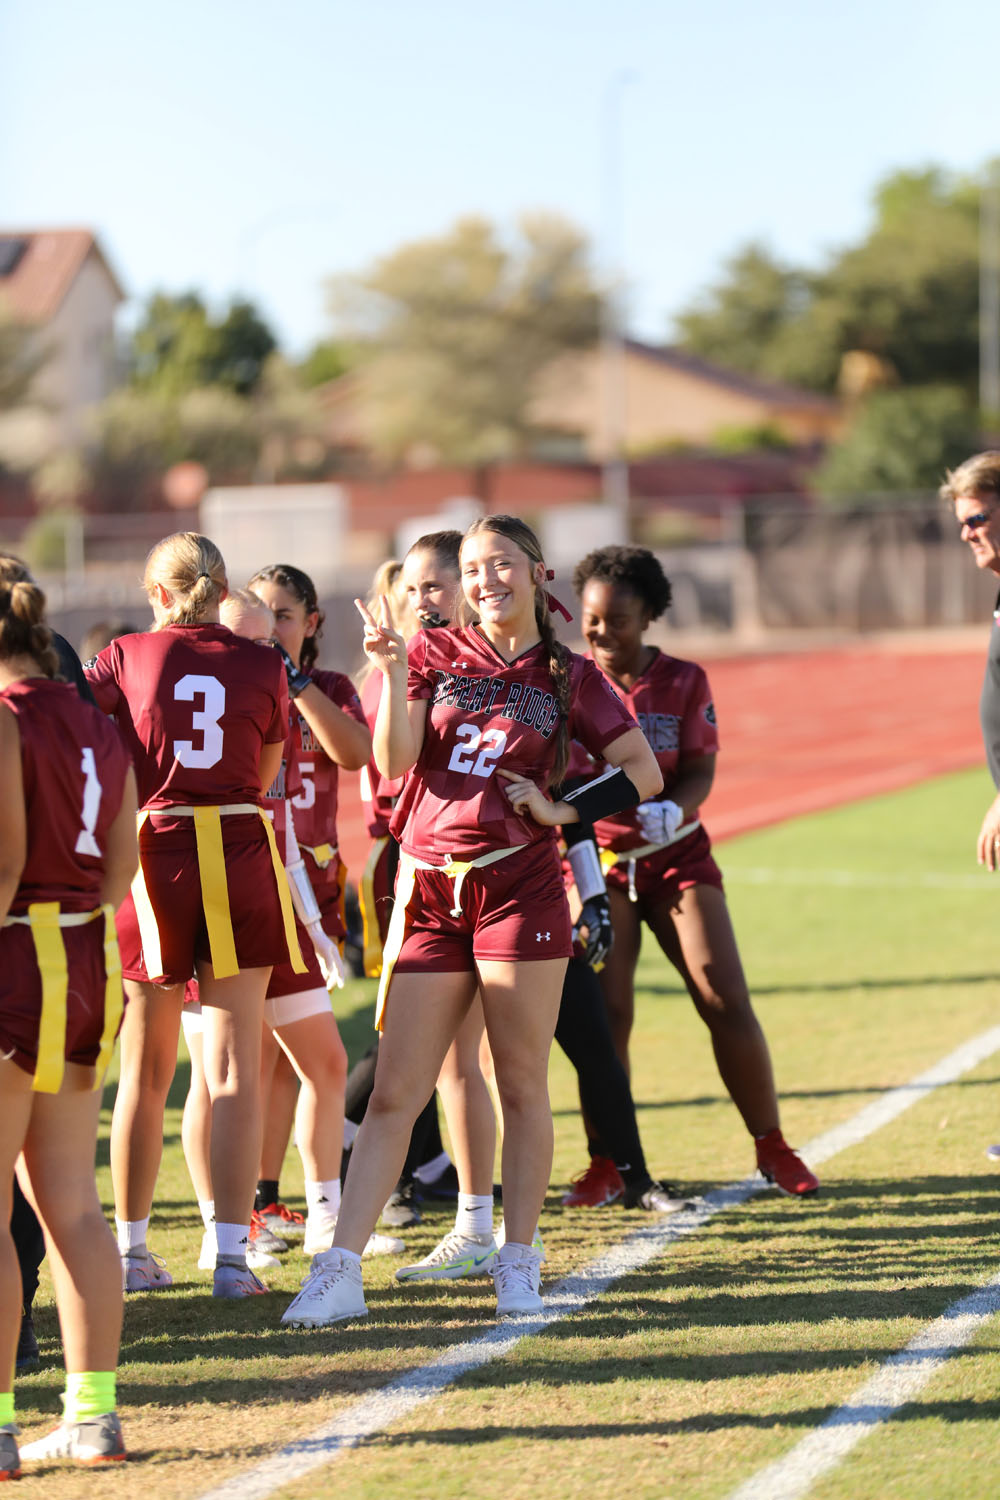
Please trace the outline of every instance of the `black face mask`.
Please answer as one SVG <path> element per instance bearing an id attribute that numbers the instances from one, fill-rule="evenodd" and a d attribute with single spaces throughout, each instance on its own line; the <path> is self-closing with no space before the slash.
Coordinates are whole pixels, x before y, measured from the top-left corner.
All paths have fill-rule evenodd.
<path id="1" fill-rule="evenodd" d="M 422 628 L 436 628 L 447 627 L 450 623 L 447 619 L 436 612 L 420 613 L 418 617 Z"/>

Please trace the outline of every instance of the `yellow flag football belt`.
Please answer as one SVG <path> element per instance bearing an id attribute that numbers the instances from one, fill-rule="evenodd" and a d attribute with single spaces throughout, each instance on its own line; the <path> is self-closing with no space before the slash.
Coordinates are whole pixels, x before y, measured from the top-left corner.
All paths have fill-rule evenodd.
<path id="1" fill-rule="evenodd" d="M 443 865 L 421 860 L 401 851 L 392 913 L 383 954 L 380 983 L 376 1005 L 375 1028 L 382 1030 L 383 1017 L 393 971 L 405 938 L 407 909 L 415 887 L 415 873 L 417 869 L 437 871 L 454 879 L 452 916 L 461 916 L 461 890 L 466 876 L 473 870 L 487 867 L 527 847 L 524 843 L 491 852 L 469 861 L 450 859 Z"/>
<path id="2" fill-rule="evenodd" d="M 254 803 L 208 806 L 173 805 L 142 811 L 138 816 L 139 831 L 151 813 L 193 817 L 202 899 L 213 970 L 216 978 L 231 977 L 239 972 L 230 908 L 221 821 L 222 816 L 248 814 L 259 816 L 265 829 L 275 876 L 289 957 L 294 973 L 308 972 L 299 948 L 289 885 L 278 851 L 272 824 L 265 811 Z M 162 953 L 157 920 L 150 901 L 141 863 L 131 886 L 137 916 L 145 968 L 151 978 L 162 973 Z"/>
<path id="3" fill-rule="evenodd" d="M 56 1094 L 60 1091 L 65 1070 L 68 982 L 68 966 L 61 928 L 85 925 L 100 918 L 104 919 L 104 953 L 106 977 L 103 1031 L 95 1071 L 94 1090 L 100 1087 L 110 1061 L 123 1009 L 120 961 L 112 907 L 108 904 L 87 913 L 60 913 L 59 902 L 31 903 L 27 915 L 8 916 L 2 925 L 30 925 L 42 987 L 42 997 L 36 1065 L 32 1087 L 36 1091 Z"/>

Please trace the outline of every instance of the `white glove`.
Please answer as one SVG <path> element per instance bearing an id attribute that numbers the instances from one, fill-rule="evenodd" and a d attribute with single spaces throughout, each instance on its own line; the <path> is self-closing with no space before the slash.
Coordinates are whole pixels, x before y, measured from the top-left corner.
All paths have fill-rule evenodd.
<path id="1" fill-rule="evenodd" d="M 338 946 L 325 932 L 319 922 L 313 922 L 307 927 L 316 955 L 318 963 L 328 991 L 338 988 L 343 988 L 345 984 L 345 972 Z"/>
<path id="2" fill-rule="evenodd" d="M 684 821 L 684 811 L 678 804 L 669 800 L 644 802 L 637 807 L 637 818 L 642 832 L 647 842 L 665 844 L 671 842 Z"/>

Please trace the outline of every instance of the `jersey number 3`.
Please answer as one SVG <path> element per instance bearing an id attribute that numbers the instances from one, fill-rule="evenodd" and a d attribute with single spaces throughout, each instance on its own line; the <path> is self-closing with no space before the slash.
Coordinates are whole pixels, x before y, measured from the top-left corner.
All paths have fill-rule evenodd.
<path id="1" fill-rule="evenodd" d="M 174 740 L 172 749 L 177 761 L 186 768 L 209 768 L 222 760 L 223 732 L 218 721 L 224 713 L 226 698 L 224 685 L 212 675 L 188 674 L 178 681 L 174 690 L 174 700 L 193 702 L 196 695 L 201 695 L 203 707 L 192 712 L 192 730 L 202 735 L 201 745 L 197 747 L 192 740 Z"/>
<path id="2" fill-rule="evenodd" d="M 455 744 L 447 770 L 468 773 L 485 778 L 492 775 L 506 745 L 506 732 L 493 728 L 480 731 L 475 724 L 467 722 L 458 725 L 455 738 L 466 743 Z"/>

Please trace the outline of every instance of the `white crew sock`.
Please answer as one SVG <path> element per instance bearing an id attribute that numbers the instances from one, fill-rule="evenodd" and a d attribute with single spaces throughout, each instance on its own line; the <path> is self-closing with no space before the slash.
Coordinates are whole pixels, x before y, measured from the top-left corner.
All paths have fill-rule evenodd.
<path id="1" fill-rule="evenodd" d="M 249 1224 L 236 1224 L 219 1222 L 215 1225 L 217 1249 L 217 1264 L 224 1262 L 228 1263 L 245 1264 L 247 1250 L 249 1242 Z"/>
<path id="2" fill-rule="evenodd" d="M 198 1200 L 198 1205 L 203 1221 L 205 1229 L 213 1228 L 215 1221 L 215 1209 L 214 1200 Z"/>
<path id="3" fill-rule="evenodd" d="M 308 1218 L 323 1222 L 335 1220 L 339 1211 L 341 1195 L 341 1185 L 339 1177 L 329 1180 L 317 1182 L 306 1180 L 304 1184 Z"/>
<path id="4" fill-rule="evenodd" d="M 466 1236 L 483 1236 L 492 1234 L 493 1226 L 493 1194 L 479 1196 L 460 1192 L 458 1195 L 455 1225 L 456 1232 Z"/>
<path id="5" fill-rule="evenodd" d="M 138 1221 L 126 1221 L 119 1219 L 116 1214 L 115 1222 L 118 1246 L 120 1254 L 135 1253 L 145 1251 L 149 1222 L 149 1216 Z"/>

